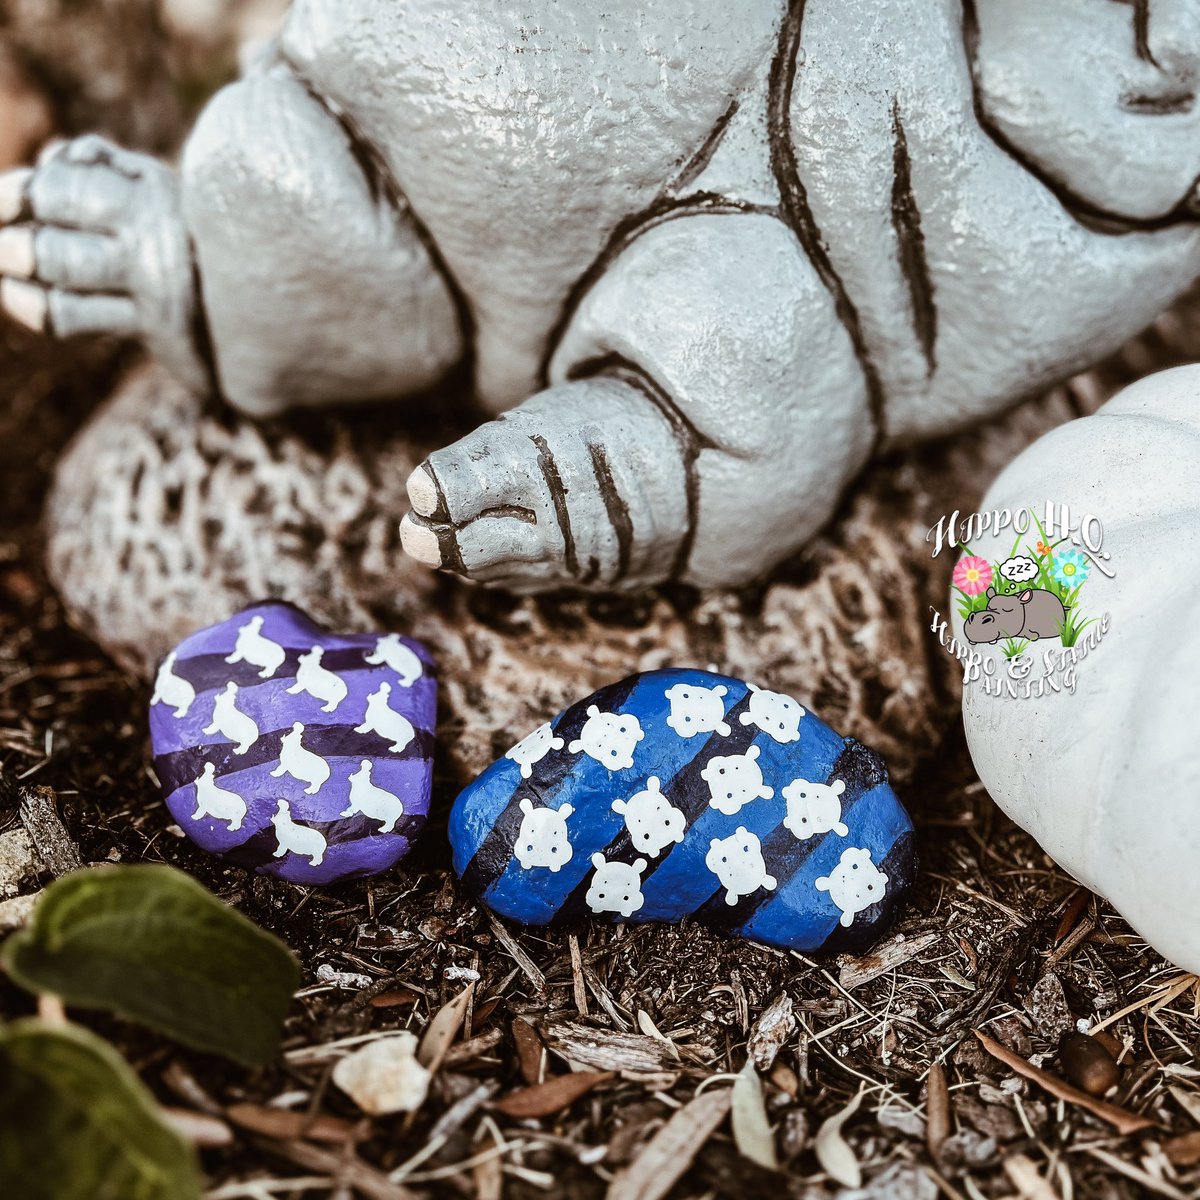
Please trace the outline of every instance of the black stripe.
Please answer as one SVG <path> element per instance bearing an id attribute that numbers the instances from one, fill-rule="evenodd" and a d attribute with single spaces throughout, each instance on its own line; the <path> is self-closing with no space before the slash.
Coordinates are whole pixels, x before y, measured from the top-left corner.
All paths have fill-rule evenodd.
<path id="1" fill-rule="evenodd" d="M 878 448 L 886 436 L 886 396 L 863 331 L 858 311 L 832 262 L 828 248 L 814 216 L 800 175 L 792 138 L 790 107 L 797 68 L 806 0 L 791 0 L 782 25 L 779 46 L 771 67 L 769 82 L 768 128 L 771 150 L 771 165 L 780 193 L 783 216 L 797 237 L 823 284 L 832 297 L 837 316 L 846 330 L 863 373 L 873 430 L 873 450 Z"/>
<path id="2" fill-rule="evenodd" d="M 291 732 L 291 725 L 284 729 L 262 732 L 245 754 L 235 755 L 232 743 L 203 744 L 156 756 L 154 760 L 155 770 L 166 794 L 195 782 L 210 761 L 215 767 L 217 780 L 231 773 L 278 763 L 284 735 Z M 351 727 L 343 725 L 308 725 L 305 729 L 302 741 L 304 749 L 325 759 L 336 757 L 396 761 L 431 760 L 434 747 L 433 732 L 414 728 L 414 738 L 402 752 L 394 753 L 389 749 L 391 742 L 375 733 L 359 734 Z"/>
<path id="3" fill-rule="evenodd" d="M 595 476 L 605 508 L 617 541 L 617 556 L 616 573 L 611 582 L 621 580 L 627 575 L 630 564 L 634 532 L 628 506 L 615 484 L 606 454 L 602 446 L 589 443 L 588 448 Z"/>
<path id="4" fill-rule="evenodd" d="M 694 757 L 671 780 L 663 779 L 660 784 L 673 806 L 683 812 L 685 819 L 685 840 L 695 822 L 709 810 L 711 790 L 700 774 L 713 757 L 744 754 L 760 731 L 756 725 L 744 725 L 739 717 L 749 711 L 752 694 L 748 689 L 744 697 L 724 714 L 732 732 L 728 737 L 716 732 L 707 739 Z M 650 858 L 635 847 L 627 827 L 623 826 L 620 832 L 602 851 L 608 861 L 632 862 L 639 857 L 646 859 L 647 865 L 640 878 L 643 885 L 670 856 L 675 846 L 669 846 L 656 858 Z M 593 876 L 590 870 L 566 898 L 551 924 L 569 923 L 591 914 L 585 899 Z"/>
<path id="5" fill-rule="evenodd" d="M 735 905 L 726 904 L 724 887 L 717 886 L 713 895 L 697 912 L 697 920 L 707 927 L 729 935 L 751 920 L 760 909 L 767 906 L 829 837 L 844 841 L 834 831 L 804 840 L 798 839 L 784 824 L 780 823 L 762 842 L 761 846 L 767 873 L 776 877 L 777 883 L 775 890 L 760 889 L 741 897 Z M 848 825 L 855 806 L 865 794 L 888 779 L 886 767 L 879 755 L 851 738 L 846 740 L 842 751 L 824 782 L 828 784 L 840 778 L 846 786 L 841 799 L 841 820 Z M 776 798 L 786 803 L 781 786 L 776 792 Z"/>
<path id="6" fill-rule="evenodd" d="M 986 109 L 979 83 L 978 56 L 980 33 L 975 0 L 962 0 L 962 24 L 965 54 L 972 84 L 973 104 L 977 122 L 993 143 L 1040 183 L 1054 196 L 1067 214 L 1089 231 L 1110 236 L 1121 236 L 1133 233 L 1159 231 L 1187 221 L 1196 221 L 1198 214 L 1189 209 L 1189 197 L 1185 197 L 1171 210 L 1155 218 L 1135 218 L 1103 209 L 1075 194 L 1063 183 L 1047 174 L 1040 166 L 1031 160 L 995 125 Z"/>
<path id="7" fill-rule="evenodd" d="M 191 684 L 198 693 L 223 689 L 228 682 L 236 683 L 240 691 L 277 682 L 294 680 L 299 669 L 299 659 L 311 649 L 281 647 L 285 654 L 283 664 L 268 678 L 260 678 L 258 666 L 245 662 L 230 665 L 223 654 L 209 654 L 176 661 L 173 673 Z M 367 663 L 366 657 L 374 653 L 374 647 L 324 649 L 320 666 L 336 674 L 360 671 L 379 671 L 384 664 Z M 423 678 L 435 678 L 434 669 L 421 658 Z M 398 688 L 402 693 L 411 689 Z"/>
<path id="8" fill-rule="evenodd" d="M 507 870 L 523 816 L 518 803 L 526 796 L 539 806 L 547 806 L 568 776 L 578 768 L 581 756 L 569 754 L 565 749 L 578 735 L 587 719 L 587 708 L 594 703 L 603 712 L 617 712 L 628 701 L 641 677 L 634 675 L 603 688 L 566 709 L 553 722 L 553 733 L 564 740 L 564 750 L 550 754 L 534 765 L 529 779 L 519 779 L 505 807 L 481 842 L 475 854 L 462 873 L 461 880 L 468 893 L 480 897 Z"/>
<path id="9" fill-rule="evenodd" d="M 660 411 L 669 424 L 678 446 L 684 468 L 687 512 L 685 532 L 676 550 L 669 574 L 671 580 L 679 579 L 687 569 L 696 534 L 699 518 L 700 484 L 697 461 L 702 450 L 714 448 L 716 444 L 700 432 L 665 390 L 634 363 L 620 355 L 613 354 L 582 363 L 572 370 L 569 378 L 573 380 L 603 375 L 619 380 L 636 389 Z"/>
<path id="10" fill-rule="evenodd" d="M 568 492 L 551 451 L 545 439 L 540 434 L 531 434 L 530 439 L 538 449 L 538 464 L 551 497 L 557 522 L 564 541 L 564 559 L 566 568 L 572 577 L 578 578 L 580 573 L 578 557 L 566 499 Z"/>
<path id="11" fill-rule="evenodd" d="M 882 861 L 876 865 L 888 878 L 884 896 L 880 901 L 855 915 L 852 925 L 848 928 L 838 924 L 820 948 L 823 954 L 864 952 L 892 925 L 907 896 L 918 869 L 915 834 L 907 830 L 897 840 Z"/>
<path id="12" fill-rule="evenodd" d="M 222 858 L 246 869 L 253 869 L 276 861 L 277 839 L 272 825 L 268 824 L 238 846 L 220 852 Z M 295 820 L 296 824 L 319 831 L 325 838 L 328 847 L 361 840 L 368 837 L 379 835 L 380 827 L 378 822 L 361 816 L 350 818 L 342 818 L 327 822 Z M 392 833 L 407 838 L 410 844 L 419 836 L 426 822 L 426 814 L 405 814 L 397 823 Z M 352 878 L 356 873 L 352 872 L 338 879 Z"/>
<path id="13" fill-rule="evenodd" d="M 897 238 L 899 266 L 907 282 L 914 330 L 926 361 L 928 374 L 932 375 L 936 368 L 937 311 L 934 286 L 929 269 L 920 212 L 913 189 L 910 156 L 898 102 L 894 97 L 892 109 L 893 129 L 893 185 L 891 201 L 892 224 Z"/>

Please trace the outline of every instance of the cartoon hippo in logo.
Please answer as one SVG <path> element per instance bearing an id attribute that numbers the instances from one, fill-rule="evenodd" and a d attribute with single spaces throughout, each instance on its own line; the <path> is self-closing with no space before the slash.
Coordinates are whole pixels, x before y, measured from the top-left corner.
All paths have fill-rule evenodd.
<path id="1" fill-rule="evenodd" d="M 965 622 L 965 635 L 971 643 L 994 643 L 1003 638 L 1022 638 L 1030 640 L 1059 636 L 1066 617 L 1066 610 L 1057 596 L 1045 589 L 1027 589 L 1018 593 L 997 594 L 993 588 L 988 588 L 988 608 L 970 615 Z"/>

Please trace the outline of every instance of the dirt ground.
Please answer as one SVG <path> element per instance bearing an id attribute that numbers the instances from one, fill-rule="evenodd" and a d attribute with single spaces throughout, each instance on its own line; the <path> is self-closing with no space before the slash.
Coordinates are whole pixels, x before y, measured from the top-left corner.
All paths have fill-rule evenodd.
<path id="1" fill-rule="evenodd" d="M 781 1165 L 774 1173 L 738 1155 L 728 1121 L 683 1140 L 669 1197 L 839 1194 L 816 1151 L 821 1124 L 862 1095 L 843 1131 L 870 1197 L 1182 1197 L 1200 1194 L 1200 989 L 1149 949 L 1105 904 L 1080 889 L 994 807 L 974 775 L 956 722 L 904 793 L 917 824 L 923 867 L 910 905 L 893 936 L 866 958 L 820 961 L 717 938 L 696 927 L 584 927 L 571 936 L 504 929 L 456 890 L 444 831 L 453 785 L 436 775 L 432 818 L 420 843 L 399 869 L 375 880 L 313 890 L 227 868 L 193 848 L 173 826 L 148 773 L 146 693 L 68 625 L 42 570 L 39 513 L 59 451 L 129 362 L 132 352 L 100 343 L 53 348 L 0 324 L 0 771 L 56 790 L 63 824 L 86 862 L 167 862 L 181 867 L 289 944 L 302 963 L 305 983 L 289 1018 L 282 1062 L 250 1074 L 114 1020 L 84 1018 L 121 1048 L 165 1105 L 219 1115 L 232 1132 L 228 1144 L 201 1153 L 213 1200 L 247 1197 L 581 1197 L 648 1194 L 630 1189 L 649 1141 L 694 1096 L 725 1089 L 752 1047 L 765 1075 L 765 1103 Z M 469 986 L 472 994 L 463 1029 L 443 1061 L 426 1104 L 414 1116 L 366 1120 L 329 1079 L 341 1043 L 402 1027 L 424 1032 L 433 1014 Z M 1062 1101 L 987 1053 L 972 1032 L 979 1028 L 1025 1062 L 1060 1077 L 1057 1042 L 1080 1021 L 1103 1022 L 1120 1043 L 1122 1078 L 1108 1102 L 1150 1118 L 1154 1127 L 1127 1137 L 1074 1102 Z M 574 1068 L 613 1072 L 560 1112 L 521 1118 L 496 1107 L 512 1092 Z M 247 1127 L 246 1106 L 274 1105 L 333 1119 L 325 1136 Z M 31 999 L 0 980 L 0 1016 L 30 1012 Z M 772 1020 L 790 1003 L 793 1022 L 774 1040 Z M 19 821 L 15 810 L 2 810 L 0 832 Z"/>

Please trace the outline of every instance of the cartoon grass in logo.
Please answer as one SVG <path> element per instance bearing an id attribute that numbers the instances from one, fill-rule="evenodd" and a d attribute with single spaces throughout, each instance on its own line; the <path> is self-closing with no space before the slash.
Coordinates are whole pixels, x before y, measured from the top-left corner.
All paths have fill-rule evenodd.
<path id="1" fill-rule="evenodd" d="M 1057 607 L 1049 597 L 1038 597 L 1038 591 L 1047 593 L 1061 604 L 1064 616 L 1053 623 L 1063 647 L 1074 646 L 1083 631 L 1098 619 L 1094 617 L 1085 620 L 1078 603 L 1080 593 L 1090 574 L 1091 564 L 1086 553 L 1062 544 L 1070 540 L 1065 537 L 1050 543 L 1036 514 L 1030 509 L 1030 514 L 1040 536 L 1034 545 L 1027 543 L 1021 553 L 1022 534 L 1016 539 L 1008 557 L 1004 561 L 990 562 L 964 546 L 967 552 L 955 566 L 952 579 L 954 589 L 960 595 L 959 614 L 969 624 L 967 637 L 972 641 L 997 641 L 981 627 L 990 624 L 991 613 L 1013 612 L 1012 596 L 1024 604 L 1041 602 L 1041 608 Z M 1000 646 L 1005 658 L 1012 659 L 1023 652 L 1033 639 L 1009 636 Z M 976 614 L 988 614 L 976 621 L 969 620 Z"/>

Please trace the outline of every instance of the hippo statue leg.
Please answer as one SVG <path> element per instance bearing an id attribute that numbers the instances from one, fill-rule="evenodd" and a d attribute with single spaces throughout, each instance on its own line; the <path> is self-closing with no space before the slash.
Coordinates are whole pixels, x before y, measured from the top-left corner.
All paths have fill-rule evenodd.
<path id="1" fill-rule="evenodd" d="M 772 213 L 754 210 L 712 213 L 684 207 L 631 241 L 608 263 L 574 309 L 549 363 L 550 386 L 517 408 L 425 461 L 408 482 L 413 511 L 401 527 L 405 547 L 416 559 L 475 579 L 530 591 L 555 583 L 612 588 L 639 587 L 673 578 L 701 585 L 750 581 L 798 547 L 829 517 L 842 487 L 867 458 L 876 437 L 862 368 L 827 290 L 791 230 Z"/>
<path id="2" fill-rule="evenodd" d="M 393 397 L 431 385 L 462 357 L 464 339 L 452 287 L 434 263 L 418 225 L 384 171 L 364 151 L 349 123 L 321 103 L 281 64 L 227 87 L 207 106 L 185 149 L 181 172 L 91 136 L 53 147 L 35 167 L 0 177 L 0 304 L 23 324 L 60 335 L 91 331 L 140 336 L 177 378 L 196 391 L 213 390 L 250 415 L 271 416 L 286 407 Z"/>

